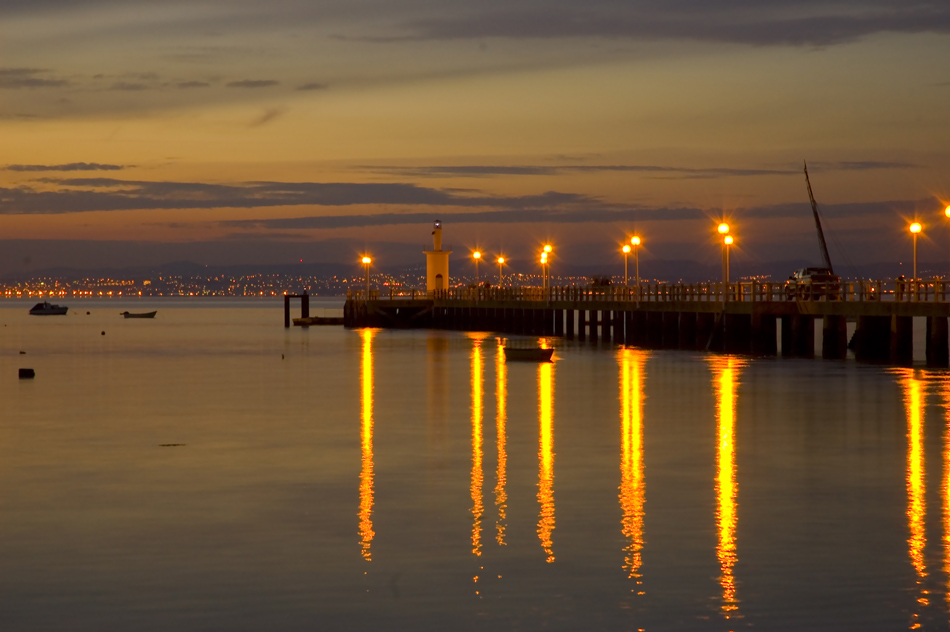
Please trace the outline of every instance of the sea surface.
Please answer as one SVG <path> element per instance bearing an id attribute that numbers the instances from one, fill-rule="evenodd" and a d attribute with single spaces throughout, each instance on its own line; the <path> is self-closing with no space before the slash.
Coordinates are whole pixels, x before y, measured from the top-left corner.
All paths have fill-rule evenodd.
<path id="1" fill-rule="evenodd" d="M 0 631 L 383 630 L 863 630 L 946 629 L 950 620 L 950 372 L 833 361 L 747 357 L 618 347 L 548 339 L 443 331 L 347 330 L 340 327 L 282 328 L 282 300 L 72 301 L 67 316 L 30 317 L 25 302 L 0 301 Z M 554 346 L 554 363 L 505 363 L 500 346 Z M 159 312 L 154 320 L 122 319 L 124 310 Z M 340 300 L 318 301 L 313 311 L 341 307 Z M 17 379 L 18 368 L 34 368 L 35 379 Z"/>

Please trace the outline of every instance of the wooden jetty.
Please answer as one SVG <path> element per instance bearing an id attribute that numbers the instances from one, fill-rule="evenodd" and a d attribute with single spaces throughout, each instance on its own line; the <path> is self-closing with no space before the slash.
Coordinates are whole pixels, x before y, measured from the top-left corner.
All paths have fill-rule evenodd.
<path id="1" fill-rule="evenodd" d="M 653 348 L 688 349 L 759 355 L 777 355 L 780 335 L 782 356 L 813 357 L 815 346 L 815 319 L 822 318 L 821 357 L 829 359 L 844 359 L 850 344 L 858 361 L 908 365 L 913 359 L 913 317 L 926 318 L 926 362 L 933 367 L 948 367 L 948 318 L 950 314 L 950 281 L 866 281 L 842 282 L 838 296 L 788 299 L 785 284 L 756 282 L 644 285 L 638 287 L 458 288 L 428 292 L 417 290 L 379 295 L 379 291 L 350 291 L 344 309 L 344 323 L 347 327 L 424 328 L 491 331 L 514 334 L 549 335 Z M 856 322 L 855 334 L 849 342 L 846 323 Z"/>

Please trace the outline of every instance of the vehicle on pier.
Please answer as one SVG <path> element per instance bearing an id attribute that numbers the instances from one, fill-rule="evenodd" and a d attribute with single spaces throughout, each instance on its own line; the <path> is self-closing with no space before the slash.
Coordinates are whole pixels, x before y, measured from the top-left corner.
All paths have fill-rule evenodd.
<path id="1" fill-rule="evenodd" d="M 807 189 L 816 226 L 820 250 L 824 265 L 820 267 L 808 267 L 797 270 L 791 275 L 786 283 L 786 300 L 817 300 L 823 298 L 827 300 L 839 300 L 841 292 L 841 279 L 834 272 L 826 244 L 820 220 L 817 203 L 814 197 L 805 163 L 804 168 Z"/>

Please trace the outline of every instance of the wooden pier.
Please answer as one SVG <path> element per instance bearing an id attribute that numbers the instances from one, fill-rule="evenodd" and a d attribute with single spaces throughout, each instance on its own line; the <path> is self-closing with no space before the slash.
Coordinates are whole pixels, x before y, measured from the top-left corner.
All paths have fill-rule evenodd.
<path id="1" fill-rule="evenodd" d="M 913 317 L 926 318 L 926 359 L 928 366 L 947 367 L 950 362 L 948 350 L 948 318 L 950 314 L 950 282 L 939 280 L 917 282 L 897 280 L 844 282 L 834 296 L 788 297 L 785 285 L 758 282 L 644 285 L 640 287 L 458 288 L 427 293 L 417 290 L 386 293 L 350 291 L 344 310 L 344 324 L 349 327 L 430 328 L 554 336 L 654 348 L 703 350 L 756 355 L 777 355 L 780 336 L 782 356 L 813 357 L 815 346 L 815 319 L 822 318 L 821 357 L 829 359 L 844 359 L 850 345 L 858 361 L 907 365 L 913 361 Z M 849 342 L 847 322 L 856 322 L 856 331 Z"/>

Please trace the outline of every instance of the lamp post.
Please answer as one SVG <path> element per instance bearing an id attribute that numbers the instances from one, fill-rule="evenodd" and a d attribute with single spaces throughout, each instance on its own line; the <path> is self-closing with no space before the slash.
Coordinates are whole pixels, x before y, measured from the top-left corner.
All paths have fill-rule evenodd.
<path id="1" fill-rule="evenodd" d="M 733 244 L 734 238 L 730 235 L 725 236 L 723 241 L 724 245 L 724 275 L 725 283 L 729 284 L 730 278 L 730 258 L 729 247 Z"/>
<path id="2" fill-rule="evenodd" d="M 729 282 L 728 257 L 728 245 L 731 244 L 731 240 L 727 241 L 729 231 L 729 227 L 727 223 L 723 222 L 719 224 L 717 229 L 719 234 L 724 236 L 722 250 L 722 275 L 724 284 Z"/>
<path id="3" fill-rule="evenodd" d="M 913 274 L 914 300 L 917 300 L 918 289 L 917 276 L 917 247 L 918 235 L 922 229 L 921 223 L 915 222 L 910 225 L 909 229 L 912 234 L 913 240 Z"/>
<path id="4" fill-rule="evenodd" d="M 621 248 L 624 255 L 624 287 L 626 288 L 628 285 L 628 256 L 630 252 L 631 248 L 629 245 L 625 245 Z"/>
<path id="5" fill-rule="evenodd" d="M 364 256 L 362 259 L 362 263 L 364 264 L 365 272 L 366 298 L 366 300 L 369 300 L 369 289 L 370 285 L 369 276 L 369 267 L 372 261 L 370 257 Z"/>
<path id="6" fill-rule="evenodd" d="M 497 261 L 499 268 L 499 280 L 498 284 L 501 288 L 503 277 L 503 266 L 505 262 L 504 257 L 498 256 Z"/>
<path id="7" fill-rule="evenodd" d="M 542 271 L 543 277 L 543 289 L 546 291 L 549 285 L 548 267 L 548 262 L 547 260 L 548 256 L 552 251 L 552 246 L 548 245 L 544 245 L 541 256 Z"/>
<path id="8" fill-rule="evenodd" d="M 947 218 L 950 219 L 950 205 L 948 205 L 945 209 L 944 213 Z"/>
<path id="9" fill-rule="evenodd" d="M 635 266 L 636 288 L 636 297 L 637 303 L 639 303 L 640 297 L 640 283 L 639 260 L 639 247 L 641 243 L 639 236 L 635 236 L 631 239 L 631 243 L 634 249 Z"/>
<path id="10" fill-rule="evenodd" d="M 473 256 L 475 264 L 476 289 L 479 284 L 479 262 L 481 257 L 481 253 L 479 251 L 475 251 L 472 256 Z"/>

